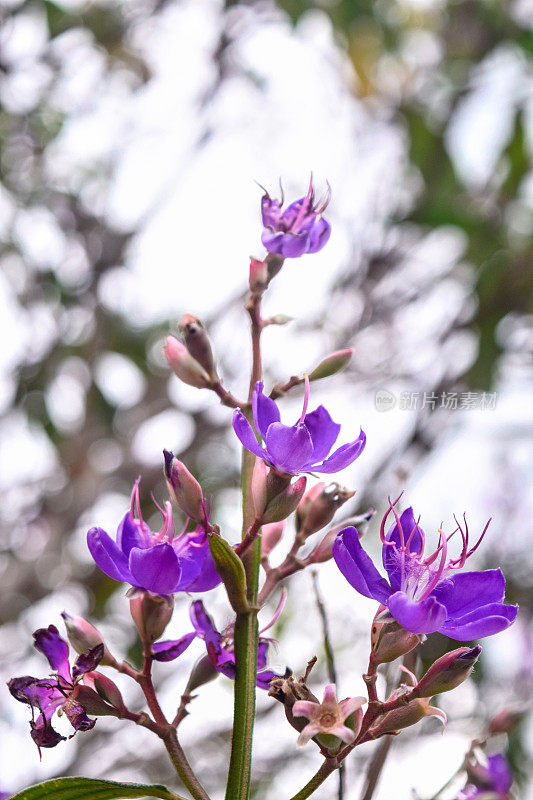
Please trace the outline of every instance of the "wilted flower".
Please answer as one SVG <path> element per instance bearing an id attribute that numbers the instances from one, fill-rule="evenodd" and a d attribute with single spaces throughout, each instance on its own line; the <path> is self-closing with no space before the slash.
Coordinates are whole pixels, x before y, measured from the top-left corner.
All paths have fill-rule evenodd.
<path id="1" fill-rule="evenodd" d="M 507 759 L 501 754 L 495 754 L 486 758 L 486 763 L 481 763 L 478 759 L 470 763 L 467 768 L 469 778 L 464 788 L 458 796 L 457 800 L 494 800 L 510 800 L 511 796 L 510 791 L 513 781 L 513 776 Z"/>
<path id="2" fill-rule="evenodd" d="M 340 532 L 333 547 L 333 554 L 337 565 L 347 580 L 358 592 L 383 604 L 403 627 L 417 635 L 439 631 L 453 639 L 464 641 L 496 634 L 511 625 L 516 616 L 518 606 L 504 605 L 505 581 L 500 569 L 456 574 L 477 548 L 486 530 L 475 545 L 469 549 L 468 526 L 464 531 L 459 525 L 448 538 L 440 531 L 440 542 L 435 552 L 424 557 L 425 535 L 414 518 L 412 507 L 407 509 L 400 518 L 391 504 L 381 523 L 381 538 L 383 545 L 383 563 L 389 577 L 389 582 L 382 577 L 360 544 L 356 528 L 349 527 Z M 448 541 L 459 530 L 462 538 L 462 548 L 458 558 L 447 558 Z M 385 523 L 391 509 L 397 522 L 385 533 Z"/>
<path id="3" fill-rule="evenodd" d="M 262 243 L 268 251 L 284 258 L 295 258 L 307 253 L 317 252 L 323 248 L 329 239 L 331 231 L 329 223 L 321 216 L 329 203 L 330 195 L 329 189 L 324 199 L 316 203 L 311 179 L 307 195 L 293 202 L 282 212 L 283 196 L 281 201 L 271 198 L 267 191 L 261 201 L 263 226 Z"/>
<path id="4" fill-rule="evenodd" d="M 362 697 L 351 697 L 337 702 L 335 684 L 330 684 L 325 687 L 322 703 L 300 700 L 292 706 L 292 716 L 304 716 L 309 720 L 309 724 L 304 727 L 298 739 L 298 745 L 304 745 L 315 736 L 322 734 L 334 736 L 349 744 L 354 742 L 361 724 L 362 714 L 361 706 L 367 701 Z M 357 711 L 361 712 L 357 715 L 356 724 L 352 729 L 344 724 L 347 718 Z"/>
<path id="5" fill-rule="evenodd" d="M 100 714 L 114 714 L 115 710 L 90 688 L 79 684 L 86 674 L 91 673 L 101 661 L 104 649 L 104 644 L 97 645 L 84 654 L 79 655 L 71 669 L 69 662 L 69 646 L 62 638 L 53 624 L 48 627 L 34 632 L 34 645 L 38 651 L 44 654 L 55 674 L 51 678 L 37 679 L 31 676 L 23 676 L 9 680 L 8 687 L 14 698 L 38 710 L 38 717 L 30 722 L 32 738 L 39 749 L 53 747 L 66 738 L 57 732 L 51 725 L 52 716 L 57 711 L 65 713 L 75 730 L 85 731 L 94 727 L 96 721 L 88 717 L 86 711 L 87 699 L 91 705 L 90 712 Z"/>
<path id="6" fill-rule="evenodd" d="M 134 587 L 162 595 L 168 595 L 178 591 L 207 591 L 220 583 L 220 578 L 215 569 L 209 548 L 207 534 L 201 525 L 191 532 L 184 532 L 175 538 L 171 504 L 167 502 L 164 510 L 160 509 L 163 516 L 162 529 L 154 534 L 142 518 L 139 497 L 139 478 L 133 486 L 130 510 L 119 524 L 115 543 L 102 528 L 94 527 L 87 534 L 88 547 L 95 561 L 102 571 L 114 580 L 128 582 Z"/>
<path id="7" fill-rule="evenodd" d="M 367 438 L 362 430 L 355 441 L 343 445 L 329 455 L 340 431 L 341 426 L 333 421 L 325 407 L 321 405 L 311 413 L 307 413 L 309 394 L 309 382 L 306 376 L 303 410 L 299 420 L 292 427 L 280 423 L 280 413 L 275 402 L 263 393 L 263 382 L 257 382 L 253 394 L 252 404 L 255 427 L 265 443 L 264 448 L 260 445 L 250 424 L 240 409 L 235 410 L 233 418 L 233 427 L 243 446 L 270 465 L 276 471 L 283 474 L 295 474 L 303 472 L 335 473 L 350 465 L 363 451 Z"/>
<path id="8" fill-rule="evenodd" d="M 235 679 L 234 629 L 232 624 L 221 633 L 217 631 L 211 619 L 205 610 L 202 601 L 195 601 L 190 607 L 190 616 L 197 635 L 204 640 L 210 662 L 217 670 L 231 679 Z M 273 671 L 266 668 L 268 648 L 274 640 L 260 636 L 257 655 L 257 679 L 256 684 L 258 688 L 268 690 L 272 679 L 280 676 Z M 272 626 L 280 614 L 285 599 L 284 595 L 273 618 L 259 633 L 262 633 Z"/>

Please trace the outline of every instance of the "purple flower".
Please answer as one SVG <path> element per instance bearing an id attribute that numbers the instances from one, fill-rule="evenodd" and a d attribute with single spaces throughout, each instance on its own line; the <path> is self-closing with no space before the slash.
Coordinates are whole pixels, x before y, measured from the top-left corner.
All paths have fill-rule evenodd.
<path id="1" fill-rule="evenodd" d="M 205 610 L 202 601 L 196 601 L 191 605 L 190 614 L 191 620 L 198 636 L 204 640 L 206 646 L 208 657 L 215 669 L 234 680 L 236 667 L 234 649 L 234 634 L 233 625 L 228 626 L 222 633 L 217 631 L 211 619 Z M 270 681 L 275 677 L 283 677 L 266 668 L 268 649 L 273 640 L 260 636 L 257 655 L 257 687 L 266 690 L 270 689 Z M 259 632 L 262 633 L 274 624 L 281 611 L 284 600 L 284 595 L 273 619 Z"/>
<path id="2" fill-rule="evenodd" d="M 84 707 L 77 699 L 78 685 L 85 675 L 95 669 L 102 658 L 105 645 L 99 644 L 77 658 L 71 671 L 69 660 L 69 646 L 60 636 L 57 629 L 53 624 L 48 627 L 34 632 L 35 648 L 45 655 L 55 673 L 51 678 L 39 679 L 29 676 L 24 676 L 12 679 L 8 684 L 9 691 L 18 700 L 39 711 L 38 717 L 30 722 L 32 738 L 39 749 L 53 747 L 66 738 L 58 733 L 51 725 L 51 720 L 55 711 L 61 709 L 76 730 L 86 731 L 94 727 L 96 721 L 88 717 Z"/>
<path id="3" fill-rule="evenodd" d="M 509 800 L 510 796 L 509 791 L 513 782 L 513 776 L 509 765 L 505 757 L 501 754 L 496 754 L 488 757 L 486 765 L 476 762 L 468 768 L 470 778 L 456 800 L 470 800 L 474 798 L 490 800 Z"/>
<path id="4" fill-rule="evenodd" d="M 382 577 L 360 544 L 356 529 L 350 526 L 339 533 L 333 547 L 333 555 L 338 567 L 351 585 L 360 593 L 376 600 L 388 608 L 391 615 L 406 629 L 416 634 L 427 634 L 438 631 L 453 639 L 464 641 L 485 637 L 499 632 L 510 626 L 515 619 L 518 606 L 504 605 L 505 581 L 500 569 L 457 574 L 468 558 L 478 547 L 485 533 L 487 526 L 476 544 L 469 549 L 468 527 L 465 520 L 465 530 L 459 525 L 448 538 L 439 530 L 440 542 L 435 552 L 424 557 L 425 536 L 414 517 L 412 508 L 408 508 L 399 518 L 392 503 L 382 521 L 380 534 L 383 545 L 383 564 L 388 574 L 389 582 Z M 447 558 L 448 541 L 457 531 L 462 537 L 462 547 L 458 558 Z M 396 521 L 385 536 L 385 522 L 392 509 Z"/>
<path id="5" fill-rule="evenodd" d="M 309 397 L 309 381 L 306 375 L 303 410 L 299 420 L 292 427 L 282 424 L 276 403 L 263 393 L 263 382 L 257 382 L 254 389 L 252 403 L 255 427 L 265 443 L 264 448 L 260 445 L 250 424 L 240 409 L 236 409 L 233 416 L 233 426 L 236 434 L 244 447 L 263 460 L 279 473 L 294 474 L 304 472 L 335 473 L 350 465 L 361 453 L 365 447 L 366 437 L 363 430 L 355 441 L 343 445 L 329 455 L 340 431 L 341 426 L 333 421 L 325 407 L 321 405 L 310 413 L 306 413 Z"/>
<path id="6" fill-rule="evenodd" d="M 311 178 L 307 195 L 293 202 L 282 212 L 283 198 L 279 201 L 271 198 L 266 191 L 261 201 L 264 230 L 262 236 L 262 243 L 269 252 L 285 258 L 296 258 L 308 253 L 317 252 L 323 248 L 329 239 L 331 231 L 329 223 L 321 216 L 329 203 L 330 195 L 329 186 L 325 199 L 315 204 L 314 192 Z"/>
<path id="7" fill-rule="evenodd" d="M 137 588 L 161 595 L 169 595 L 179 591 L 206 591 L 215 587 L 221 580 L 216 570 L 210 553 L 207 534 L 201 525 L 190 533 L 184 532 L 175 539 L 172 511 L 170 502 L 165 503 L 165 510 L 160 509 L 163 516 L 163 524 L 159 533 L 153 533 L 142 518 L 139 498 L 138 479 L 133 487 L 130 510 L 118 526 L 115 543 L 103 529 L 94 526 L 87 534 L 88 547 L 94 560 L 103 572 L 115 580 L 126 582 Z"/>

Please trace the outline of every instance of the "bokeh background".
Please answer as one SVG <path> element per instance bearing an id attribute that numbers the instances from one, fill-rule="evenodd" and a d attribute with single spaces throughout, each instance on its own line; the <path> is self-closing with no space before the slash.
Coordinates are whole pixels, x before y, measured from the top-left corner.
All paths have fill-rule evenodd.
<path id="1" fill-rule="evenodd" d="M 288 326 L 268 329 L 264 338 L 267 384 L 310 368 L 334 348 L 352 346 L 356 354 L 345 373 L 313 385 L 312 403 L 325 402 L 349 439 L 363 426 L 369 439 L 365 454 L 339 478 L 358 493 L 343 512 L 354 513 L 373 505 L 382 514 L 387 496 L 404 488 L 428 531 L 466 511 L 473 532 L 494 517 L 476 567 L 503 566 L 508 580 L 508 598 L 522 606 L 513 628 L 485 642 L 483 657 L 472 679 L 440 702 L 451 718 L 444 737 L 433 719 L 395 739 L 376 798 L 430 797 L 459 765 L 472 737 L 479 735 L 490 715 L 510 703 L 527 706 L 533 685 L 532 416 L 533 46 L 532 0 L 355 0 L 224 2 L 220 0 L 129 0 L 122 2 L 2 0 L 0 38 L 0 330 L 0 523 L 0 678 L 43 673 L 45 663 L 31 649 L 31 631 L 59 620 L 61 610 L 92 617 L 115 652 L 136 659 L 136 647 L 123 588 L 94 569 L 85 544 L 86 529 L 96 523 L 113 533 L 140 473 L 147 516 L 162 497 L 161 450 L 170 447 L 188 464 L 214 499 L 216 519 L 233 542 L 239 531 L 238 447 L 229 427 L 230 413 L 213 395 L 180 384 L 166 366 L 161 346 L 185 311 L 200 317 L 210 330 L 224 382 L 238 395 L 246 391 L 249 354 L 246 317 L 242 309 L 250 253 L 261 258 L 258 180 L 275 195 L 280 176 L 288 198 L 302 195 L 312 169 L 319 188 L 331 183 L 331 241 L 321 253 L 287 263 L 269 291 L 265 311 L 296 317 Z M 145 731 L 101 718 L 94 730 L 39 756 L 29 737 L 28 710 L 13 699 L 0 687 L 0 790 L 11 791 L 58 773 L 161 782 L 172 779 L 155 740 Z M 253 798 L 289 797 L 314 773 L 320 761 L 311 746 L 299 750 L 280 706 L 260 696 Z M 374 603 L 356 595 L 328 563 L 318 575 L 336 649 L 341 696 L 360 694 Z M 232 684 L 222 676 L 202 690 L 182 728 L 182 742 L 215 800 L 221 797 L 228 756 Z M 313 654 L 320 656 L 313 680 L 318 692 L 327 679 L 320 622 L 308 573 L 292 579 L 287 610 L 274 632 L 280 641 L 274 663 L 300 672 Z M 516 770 L 519 798 L 532 798 L 533 725 L 527 715 L 505 746 Z M 197 643 L 178 661 L 157 671 L 168 712 L 175 707 L 201 645 Z M 347 770 L 348 800 L 358 798 L 372 745 L 353 755 Z M 220 626 L 230 619 L 223 593 L 215 589 L 206 602 Z M 187 631 L 188 597 L 179 598 L 170 633 Z M 288 420 L 299 413 L 300 392 L 281 401 Z M 434 635 L 425 647 L 428 660 L 443 652 L 447 643 Z M 377 516 L 366 533 L 368 550 L 377 552 Z M 335 778 L 316 793 L 317 798 L 337 798 Z M 133 707 L 139 699 L 121 682 Z"/>

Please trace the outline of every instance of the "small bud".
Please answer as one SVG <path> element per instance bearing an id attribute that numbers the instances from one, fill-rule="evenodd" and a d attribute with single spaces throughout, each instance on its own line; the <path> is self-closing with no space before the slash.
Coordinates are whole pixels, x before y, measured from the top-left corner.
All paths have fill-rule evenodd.
<path id="1" fill-rule="evenodd" d="M 209 337 L 201 321 L 189 314 L 185 314 L 182 318 L 179 324 L 179 328 L 184 338 L 185 344 L 188 352 L 205 370 L 212 381 L 218 381 L 218 376 L 216 370 L 215 361 Z"/>
<path id="2" fill-rule="evenodd" d="M 181 461 L 177 459 L 171 451 L 164 450 L 165 465 L 164 472 L 170 495 L 185 514 L 196 522 L 205 522 L 204 500 L 201 486 Z"/>
<path id="3" fill-rule="evenodd" d="M 382 619 L 383 606 L 380 606 L 374 618 L 371 633 L 371 657 L 374 664 L 381 664 L 391 662 L 414 649 L 421 642 L 421 637 L 406 630 L 395 619 Z"/>
<path id="4" fill-rule="evenodd" d="M 81 684 L 77 684 L 73 690 L 69 695 L 67 702 L 71 701 L 82 706 L 87 713 L 96 716 L 118 716 L 117 709 L 108 703 L 93 689 L 88 686 Z M 63 707 L 68 717 L 68 710 L 65 703 Z"/>
<path id="5" fill-rule="evenodd" d="M 209 533 L 209 547 L 217 571 L 224 583 L 230 604 L 236 613 L 245 613 L 249 611 L 249 605 L 247 599 L 247 582 L 243 562 L 227 541 L 220 536 L 218 532 Z M 219 531 L 216 525 L 214 530 Z"/>
<path id="6" fill-rule="evenodd" d="M 149 592 L 142 591 L 135 594 L 130 600 L 130 612 L 133 620 L 136 626 L 140 637 L 143 642 L 152 642 L 160 638 L 169 623 L 172 616 L 174 603 L 172 596 L 162 596 L 150 594 Z"/>
<path id="7" fill-rule="evenodd" d="M 103 638 L 99 631 L 91 624 L 82 617 L 73 617 L 64 610 L 61 614 L 64 621 L 68 639 L 71 645 L 77 653 L 83 654 L 92 648 L 103 642 Z M 103 665 L 112 666 L 117 662 L 104 644 L 104 653 L 100 663 Z"/>
<path id="8" fill-rule="evenodd" d="M 168 336 L 164 350 L 167 361 L 169 365 L 178 377 L 186 384 L 199 388 L 208 388 L 211 382 L 208 374 L 199 362 L 191 356 L 186 347 L 173 336 Z"/>
<path id="9" fill-rule="evenodd" d="M 387 713 L 381 718 L 379 718 L 376 726 L 371 729 L 371 734 L 375 738 L 384 734 L 394 732 L 416 724 L 425 717 L 438 717 L 446 728 L 447 720 L 446 714 L 441 709 L 431 706 L 427 698 L 412 700 L 407 704 Z"/>
<path id="10" fill-rule="evenodd" d="M 275 548 L 280 541 L 282 537 L 285 524 L 285 520 L 279 521 L 281 522 L 270 523 L 263 526 L 261 532 L 261 554 L 264 558 L 269 555 L 271 551 Z"/>
<path id="11" fill-rule="evenodd" d="M 282 257 L 273 253 L 268 253 L 267 257 L 265 258 L 265 262 L 267 266 L 268 276 L 269 283 L 279 272 L 283 266 L 285 259 Z"/>
<path id="12" fill-rule="evenodd" d="M 518 725 L 525 715 L 525 710 L 517 707 L 509 707 L 503 709 L 494 716 L 490 722 L 488 731 L 491 736 L 504 733 L 506 734 L 510 732 Z"/>
<path id="13" fill-rule="evenodd" d="M 267 289 L 269 280 L 267 263 L 251 257 L 250 260 L 250 268 L 249 283 L 250 291 L 255 294 L 262 294 Z"/>
<path id="14" fill-rule="evenodd" d="M 96 671 L 92 671 L 85 674 L 83 678 L 83 684 L 88 686 L 96 692 L 104 700 L 117 710 L 122 711 L 125 707 L 121 693 L 115 683 L 106 676 Z"/>
<path id="15" fill-rule="evenodd" d="M 297 525 L 297 532 L 302 540 L 325 527 L 332 519 L 337 510 L 356 493 L 340 487 L 338 483 L 334 482 L 327 485 L 321 482 L 308 491 L 300 502 L 296 513 Z"/>
<path id="16" fill-rule="evenodd" d="M 305 476 L 302 476 L 293 483 L 286 486 L 282 491 L 269 501 L 262 515 L 262 519 L 263 523 L 268 523 L 279 522 L 287 518 L 296 508 L 304 493 L 307 480 Z"/>
<path id="17" fill-rule="evenodd" d="M 356 526 L 359 538 L 361 538 L 366 523 L 371 519 L 375 512 L 373 508 L 361 515 L 349 518 L 331 528 L 326 534 L 319 544 L 314 548 L 309 557 L 313 563 L 322 563 L 332 559 L 332 548 L 335 540 L 339 532 L 349 525 Z"/>
<path id="18" fill-rule="evenodd" d="M 352 358 L 354 350 L 349 348 L 333 352 L 322 360 L 309 375 L 309 381 L 315 381 L 335 374 L 346 366 Z"/>
<path id="19" fill-rule="evenodd" d="M 254 505 L 255 513 L 258 518 L 263 514 L 267 503 L 267 480 L 268 470 L 264 461 L 260 458 L 256 457 L 252 475 L 252 481 L 251 486 Z"/>
<path id="20" fill-rule="evenodd" d="M 473 648 L 463 647 L 447 653 L 435 661 L 418 683 L 416 687 L 416 694 L 421 697 L 431 697 L 440 693 L 452 690 L 463 682 L 471 673 L 482 649 L 479 645 Z"/>
<path id="21" fill-rule="evenodd" d="M 277 325 L 280 326 L 285 325 L 294 320 L 294 317 L 289 316 L 284 314 L 278 314 L 269 318 L 269 324 Z"/>
<path id="22" fill-rule="evenodd" d="M 220 673 L 214 666 L 208 655 L 203 655 L 196 663 L 193 667 L 184 694 L 189 695 L 199 687 L 217 678 Z"/>

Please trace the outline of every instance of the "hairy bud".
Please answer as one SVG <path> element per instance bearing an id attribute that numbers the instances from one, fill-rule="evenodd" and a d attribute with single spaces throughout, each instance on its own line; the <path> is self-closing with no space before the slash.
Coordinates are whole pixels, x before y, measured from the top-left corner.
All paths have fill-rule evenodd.
<path id="1" fill-rule="evenodd" d="M 422 637 L 404 629 L 394 618 L 384 618 L 384 607 L 380 606 L 374 618 L 371 631 L 371 660 L 376 664 L 389 663 L 414 649 L 421 642 Z"/>
<path id="2" fill-rule="evenodd" d="M 186 314 L 182 318 L 179 324 L 179 328 L 184 340 L 188 352 L 204 369 L 212 381 L 218 381 L 218 376 L 216 370 L 215 361 L 210 340 L 208 335 L 201 321 L 190 314 Z"/>
<path id="3" fill-rule="evenodd" d="M 120 691 L 114 682 L 100 672 L 92 671 L 85 674 L 83 678 L 83 684 L 96 691 L 99 696 L 113 707 L 119 711 L 124 710 L 124 702 Z"/>
<path id="4" fill-rule="evenodd" d="M 340 371 L 348 364 L 352 357 L 354 350 L 350 348 L 336 351 L 325 358 L 309 374 L 309 380 L 313 381 L 328 377 Z"/>
<path id="5" fill-rule="evenodd" d="M 208 655 L 203 655 L 196 663 L 193 667 L 184 694 L 189 695 L 199 687 L 217 678 L 220 673 L 214 666 Z"/>
<path id="6" fill-rule="evenodd" d="M 209 375 L 202 365 L 189 353 L 186 347 L 173 336 L 168 336 L 164 350 L 167 361 L 169 365 L 176 375 L 186 384 L 199 388 L 208 388 L 211 382 Z"/>
<path id="7" fill-rule="evenodd" d="M 251 257 L 250 260 L 250 266 L 249 283 L 250 291 L 255 294 L 262 294 L 267 289 L 269 280 L 267 263 Z"/>
<path id="8" fill-rule="evenodd" d="M 152 642 L 160 638 L 169 623 L 172 616 L 174 603 L 172 596 L 162 596 L 150 594 L 149 592 L 142 591 L 135 594 L 130 600 L 130 612 L 133 620 L 136 626 L 140 637 L 143 642 Z"/>
<path id="9" fill-rule="evenodd" d="M 374 739 L 386 733 L 391 733 L 416 724 L 425 717 L 436 717 L 440 719 L 444 728 L 447 722 L 446 714 L 440 709 L 430 705 L 428 699 L 415 699 L 400 707 L 385 714 L 382 718 L 378 719 L 378 724 L 370 730 Z"/>
<path id="10" fill-rule="evenodd" d="M 196 522 L 204 522 L 205 516 L 203 494 L 199 483 L 181 461 L 177 459 L 171 451 L 164 450 L 165 465 L 164 472 L 170 495 L 185 514 Z"/>
<path id="11" fill-rule="evenodd" d="M 488 732 L 490 736 L 504 733 L 506 734 L 512 731 L 520 722 L 524 717 L 526 712 L 523 708 L 515 707 L 506 707 L 499 712 L 490 720 Z"/>
<path id="12" fill-rule="evenodd" d="M 296 514 L 297 526 L 297 531 L 300 538 L 304 539 L 325 527 L 332 519 L 337 510 L 356 493 L 341 487 L 336 481 L 327 485 L 321 481 L 305 494 L 298 506 Z"/>
<path id="13" fill-rule="evenodd" d="M 294 483 L 290 483 L 278 494 L 268 501 L 261 518 L 264 524 L 269 523 L 279 522 L 287 518 L 296 508 L 302 497 L 305 490 L 307 480 L 305 476 L 301 476 Z"/>
<path id="14" fill-rule="evenodd" d="M 81 617 L 73 617 L 64 610 L 61 614 L 64 621 L 68 639 L 71 645 L 77 653 L 82 654 L 102 643 L 104 643 L 104 653 L 100 663 L 103 665 L 112 666 L 117 662 L 105 645 L 103 638 L 99 631 L 90 623 Z"/>
<path id="15" fill-rule="evenodd" d="M 416 687 L 416 694 L 421 697 L 430 697 L 453 689 L 462 683 L 470 675 L 482 649 L 479 645 L 473 648 L 463 647 L 447 653 L 435 661 L 418 683 Z"/>
<path id="16" fill-rule="evenodd" d="M 283 534 L 285 523 L 284 519 L 280 522 L 270 523 L 263 526 L 261 532 L 261 554 L 263 557 L 268 556 L 281 540 Z"/>

